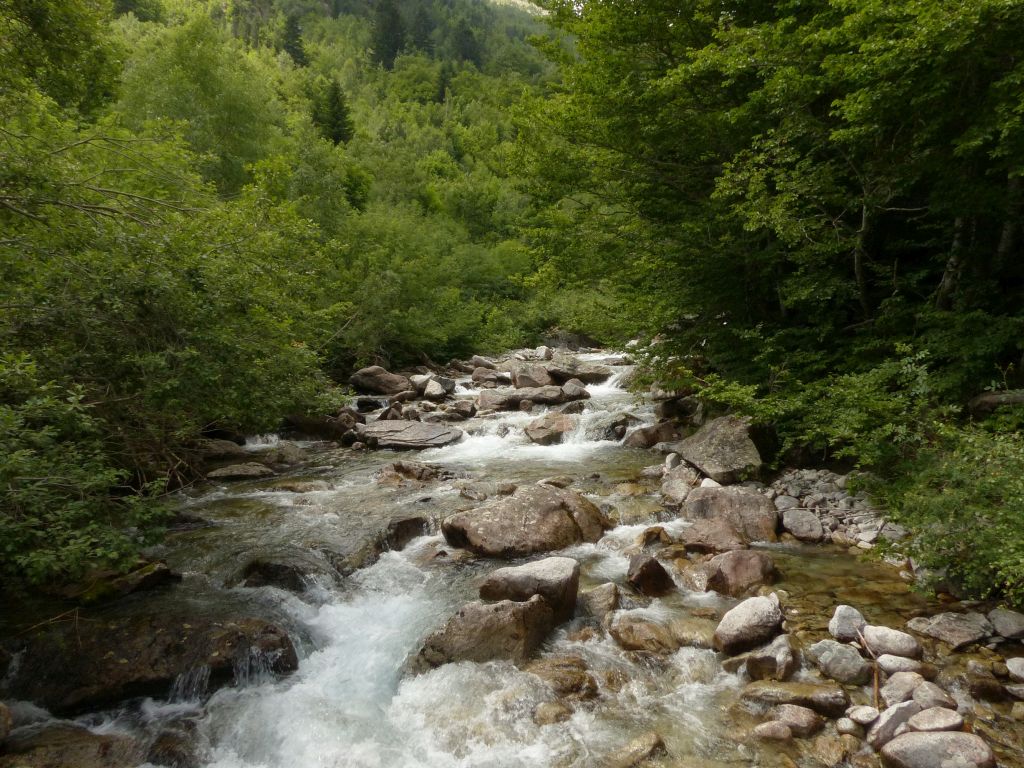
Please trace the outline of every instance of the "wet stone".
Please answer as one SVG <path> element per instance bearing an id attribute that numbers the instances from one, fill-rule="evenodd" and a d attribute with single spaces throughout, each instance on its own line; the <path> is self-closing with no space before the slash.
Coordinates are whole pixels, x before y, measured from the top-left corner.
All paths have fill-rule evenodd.
<path id="1" fill-rule="evenodd" d="M 939 640 L 949 645 L 956 650 L 985 639 L 993 632 L 993 627 L 984 615 L 977 613 L 958 613 L 946 612 L 927 618 L 923 617 L 912 619 L 907 626 L 914 631 Z"/>
<path id="2" fill-rule="evenodd" d="M 883 654 L 877 658 L 878 665 L 881 670 L 889 675 L 900 672 L 920 672 L 923 666 L 921 662 L 906 657 L 896 656 L 888 654 Z"/>
<path id="3" fill-rule="evenodd" d="M 659 561 L 650 554 L 641 553 L 635 555 L 630 559 L 627 577 L 629 584 L 642 594 L 653 597 L 661 596 L 675 589 L 675 583 Z"/>
<path id="4" fill-rule="evenodd" d="M 847 710 L 846 716 L 854 722 L 863 726 L 868 726 L 875 722 L 878 718 L 880 713 L 878 709 L 872 706 L 858 705 Z"/>
<path id="5" fill-rule="evenodd" d="M 911 672 L 898 672 L 891 676 L 881 689 L 880 696 L 888 707 L 910 700 L 916 688 L 924 682 L 923 677 L 917 673 Z"/>
<path id="6" fill-rule="evenodd" d="M 936 707 L 923 710 L 909 720 L 908 725 L 911 731 L 926 732 L 949 731 L 958 731 L 963 728 L 964 720 L 962 716 L 954 710 L 940 707 Z"/>
<path id="7" fill-rule="evenodd" d="M 784 704 L 773 707 L 768 714 L 772 720 L 784 723 L 789 728 L 793 735 L 801 738 L 809 736 L 815 733 L 823 727 L 824 723 L 823 719 L 813 710 L 803 706 L 792 704 Z"/>
<path id="8" fill-rule="evenodd" d="M 835 639 L 841 642 L 848 642 L 858 640 L 860 632 L 864 630 L 866 622 L 861 612 L 849 605 L 838 605 L 829 623 L 829 631 Z"/>
<path id="9" fill-rule="evenodd" d="M 787 742 L 792 740 L 793 733 L 789 726 L 782 722 L 776 721 L 769 721 L 758 725 L 751 731 L 754 738 L 765 741 Z"/>
<path id="10" fill-rule="evenodd" d="M 769 707 L 782 704 L 795 704 L 809 708 L 823 715 L 831 717 L 841 716 L 846 710 L 849 704 L 849 698 L 846 692 L 837 685 L 793 682 L 756 681 L 747 685 L 741 695 L 742 700 L 751 704 Z"/>
<path id="11" fill-rule="evenodd" d="M 752 680 L 768 680 L 785 681 L 797 670 L 798 662 L 789 635 L 781 635 L 768 644 L 747 654 L 746 661 L 747 672 Z"/>
<path id="12" fill-rule="evenodd" d="M 891 740 L 882 750 L 882 757 L 885 765 L 889 768 L 935 768 L 939 766 L 953 768 L 992 768 L 995 764 L 995 759 L 990 747 L 978 735 L 963 733 L 942 732 L 938 733 L 906 733 Z"/>
<path id="13" fill-rule="evenodd" d="M 995 632 L 1001 636 L 1008 639 L 1024 639 L 1024 613 L 1022 613 L 1003 608 L 998 608 L 989 612 L 987 617 Z"/>
<path id="14" fill-rule="evenodd" d="M 922 656 L 921 644 L 911 634 L 883 626 L 867 625 L 863 629 L 863 636 L 868 645 L 876 655 L 886 654 L 918 659 Z"/>
<path id="15" fill-rule="evenodd" d="M 814 662 L 824 675 L 841 683 L 858 685 L 866 683 L 871 677 L 872 669 L 871 665 L 861 657 L 860 652 L 851 646 L 843 644 L 833 640 L 822 640 L 806 649 L 806 656 Z"/>
<path id="16" fill-rule="evenodd" d="M 914 701 L 920 705 L 922 709 L 931 709 L 937 707 L 942 707 L 950 709 L 957 709 L 957 703 L 947 692 L 934 683 L 930 682 L 923 682 L 914 691 L 912 697 Z"/>
<path id="17" fill-rule="evenodd" d="M 605 768 L 637 768 L 650 759 L 665 752 L 665 745 L 660 735 L 655 732 L 647 732 L 633 739 L 626 745 L 612 754 L 605 763 Z"/>
<path id="18" fill-rule="evenodd" d="M 921 706 L 911 700 L 887 708 L 883 711 L 868 732 L 866 741 L 877 751 L 894 738 L 901 727 L 906 725 L 910 719 L 921 711 Z"/>

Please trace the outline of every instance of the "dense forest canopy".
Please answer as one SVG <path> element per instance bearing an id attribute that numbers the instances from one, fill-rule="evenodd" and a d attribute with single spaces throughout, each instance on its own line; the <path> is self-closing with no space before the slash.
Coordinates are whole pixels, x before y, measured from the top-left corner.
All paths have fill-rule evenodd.
<path id="1" fill-rule="evenodd" d="M 839 460 L 877 471 L 880 497 L 922 531 L 915 554 L 976 589 L 1024 598 L 1024 452 L 1018 435 L 1020 406 L 969 410 L 971 397 L 1020 387 L 1023 271 L 1024 3 L 1001 0 L 803 0 L 786 2 L 548 1 L 543 13 L 475 0 L 0 0 L 0 494 L 0 572 L 41 583 L 79 576 L 91 567 L 129 563 L 162 516 L 161 494 L 195 477 L 192 447 L 204 433 L 273 431 L 288 413 L 329 413 L 346 397 L 338 382 L 363 363 L 405 365 L 534 343 L 557 327 L 615 345 L 637 335 L 656 340 L 645 363 L 662 386 L 694 394 L 711 408 L 739 410 L 771 427 L 780 463 Z"/>

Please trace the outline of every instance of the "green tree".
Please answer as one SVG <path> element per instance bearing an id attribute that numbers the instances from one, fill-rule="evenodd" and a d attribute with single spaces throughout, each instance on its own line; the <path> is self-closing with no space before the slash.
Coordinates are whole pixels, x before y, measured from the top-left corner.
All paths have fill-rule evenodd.
<path id="1" fill-rule="evenodd" d="M 395 59 L 405 45 L 405 27 L 397 3 L 393 0 L 380 0 L 376 7 L 373 22 L 372 56 L 374 61 L 382 65 L 389 70 L 394 66 Z"/>
<path id="2" fill-rule="evenodd" d="M 351 140 L 354 135 L 354 125 L 349 110 L 345 94 L 337 80 L 332 78 L 320 96 L 315 100 L 313 112 L 313 120 L 320 129 L 323 136 L 336 144 L 344 144 Z"/>
<path id="3" fill-rule="evenodd" d="M 284 31 L 284 36 L 283 49 L 289 54 L 296 65 L 301 67 L 307 66 L 308 62 L 301 35 L 301 30 L 298 18 L 290 14 L 286 19 Z"/>

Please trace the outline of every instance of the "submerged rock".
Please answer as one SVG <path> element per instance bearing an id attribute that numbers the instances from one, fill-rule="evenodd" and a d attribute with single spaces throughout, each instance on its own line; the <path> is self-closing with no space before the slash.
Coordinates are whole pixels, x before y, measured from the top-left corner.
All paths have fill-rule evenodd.
<path id="1" fill-rule="evenodd" d="M 491 604 L 473 602 L 464 606 L 449 620 L 445 626 L 428 637 L 417 659 L 419 666 L 427 668 L 460 661 L 482 662 L 498 659 L 523 661 L 531 655 L 556 625 L 554 613 L 544 598 L 536 595 L 525 602 L 505 600 Z"/>
<path id="2" fill-rule="evenodd" d="M 682 458 L 699 469 L 707 476 L 722 484 L 734 483 L 756 474 L 761 469 L 762 459 L 750 435 L 750 424 L 748 420 L 733 416 L 725 416 L 707 423 L 697 433 L 679 443 L 678 451 Z"/>
<path id="3" fill-rule="evenodd" d="M 773 721 L 780 722 L 786 725 L 794 736 L 803 738 L 814 734 L 824 726 L 824 721 L 815 711 L 805 706 L 794 704 L 782 704 L 774 707 L 769 711 L 769 716 Z"/>
<path id="4" fill-rule="evenodd" d="M 484 556 L 508 558 L 558 550 L 580 542 L 596 542 L 611 524 L 596 506 L 575 492 L 543 484 L 518 488 L 511 496 L 501 497 L 479 508 L 447 517 L 442 524 L 442 531 L 450 545 L 467 549 Z"/>
<path id="5" fill-rule="evenodd" d="M 56 713 L 74 712 L 108 705 L 136 696 L 166 697 L 178 676 L 203 668 L 209 668 L 211 687 L 231 682 L 237 674 L 246 675 L 254 665 L 278 673 L 288 673 L 297 668 L 297 655 L 286 631 L 260 618 L 241 618 L 216 621 L 195 617 L 155 615 L 108 621 L 84 616 L 79 621 L 51 624 L 37 630 L 27 637 L 21 662 L 5 682 L 4 695 L 37 703 Z"/>
<path id="6" fill-rule="evenodd" d="M 525 601 L 536 595 L 540 595 L 546 599 L 560 622 L 572 617 L 576 604 L 580 570 L 579 564 L 575 559 L 564 557 L 551 557 L 520 566 L 500 568 L 489 574 L 479 591 L 480 597 L 486 600 L 502 600 Z"/>
<path id="7" fill-rule="evenodd" d="M 746 659 L 747 672 L 752 680 L 766 680 L 785 681 L 795 672 L 798 666 L 798 661 L 792 645 L 792 641 L 789 635 L 780 635 L 767 645 L 749 652 Z"/>
<path id="8" fill-rule="evenodd" d="M 665 752 L 665 745 L 660 735 L 653 731 L 642 734 L 614 753 L 608 758 L 605 764 L 605 768 L 637 768 L 652 758 Z"/>
<path id="9" fill-rule="evenodd" d="M 608 614 L 618 609 L 620 600 L 618 587 L 613 583 L 609 582 L 582 593 L 579 597 L 587 614 L 599 620 L 603 620 Z"/>
<path id="10" fill-rule="evenodd" d="M 554 693 L 561 699 L 587 700 L 596 697 L 598 693 L 597 683 L 592 674 L 588 671 L 586 662 L 581 656 L 558 656 L 542 658 L 532 661 L 525 666 L 524 670 L 538 676 L 550 685 Z"/>
<path id="11" fill-rule="evenodd" d="M 622 611 L 612 614 L 608 627 L 609 634 L 625 650 L 646 652 L 656 654 L 669 654 L 679 649 L 680 643 L 668 627 L 643 615 L 629 611 Z"/>
<path id="12" fill-rule="evenodd" d="M 829 717 L 838 717 L 844 714 L 849 704 L 849 696 L 842 688 L 834 684 L 822 684 L 795 682 L 780 682 L 763 680 L 750 683 L 744 689 L 741 695 L 742 700 L 751 704 L 768 707 L 784 704 L 794 704 L 806 707 Z"/>
<path id="13" fill-rule="evenodd" d="M 246 463 L 236 464 L 223 467 L 213 470 L 207 473 L 207 478 L 213 480 L 231 480 L 252 479 L 272 476 L 275 474 L 273 470 L 261 463 L 255 462 L 248 462 Z"/>
<path id="14" fill-rule="evenodd" d="M 383 449 L 410 450 L 442 447 L 458 441 L 464 436 L 462 430 L 450 426 L 402 420 L 385 420 L 357 426 L 357 432 L 361 441 L 372 447 Z"/>

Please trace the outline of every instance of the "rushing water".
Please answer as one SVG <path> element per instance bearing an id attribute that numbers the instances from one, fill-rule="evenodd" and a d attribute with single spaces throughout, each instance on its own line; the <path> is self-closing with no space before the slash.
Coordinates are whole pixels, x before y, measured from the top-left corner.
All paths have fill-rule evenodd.
<path id="1" fill-rule="evenodd" d="M 792 765 L 784 752 L 757 750 L 740 737 L 756 720 L 735 705 L 742 680 L 724 671 L 714 651 L 685 648 L 662 660 L 625 653 L 603 633 L 580 634 L 581 620 L 560 627 L 545 645 L 541 655 L 582 657 L 600 684 L 600 696 L 578 707 L 566 722 L 538 726 L 532 716 L 538 704 L 556 700 L 547 683 L 507 662 L 450 664 L 418 676 L 404 674 L 406 661 L 430 631 L 442 624 L 458 605 L 475 598 L 480 579 L 494 563 L 435 556 L 446 547 L 440 535 L 421 536 L 400 552 L 390 552 L 338 583 L 331 574 L 330 558 L 351 553 L 355 542 L 367 541 L 397 514 L 427 514 L 435 520 L 477 504 L 459 494 L 466 487 L 492 493 L 496 482 L 530 482 L 556 474 L 571 474 L 576 487 L 607 508 L 620 525 L 595 544 L 577 546 L 564 553 L 582 562 L 582 588 L 611 580 L 624 584 L 630 549 L 645 527 L 658 520 L 672 528 L 650 482 L 639 479 L 639 469 L 661 457 L 598 438 L 613 416 L 625 412 L 649 424 L 653 413 L 619 386 L 624 368 L 608 384 L 588 387 L 592 395 L 574 433 L 560 445 L 538 446 L 526 439 L 522 428 L 539 414 L 508 413 L 469 420 L 463 441 L 410 457 L 455 471 L 456 480 L 426 485 L 382 486 L 373 473 L 399 457 L 389 452 L 364 453 L 307 444 L 312 460 L 288 477 L 201 488 L 182 499 L 182 509 L 215 524 L 175 535 L 160 553 L 186 580 L 161 599 L 201 612 L 243 608 L 288 626 L 301 652 L 299 671 L 281 681 L 257 675 L 244 686 L 225 688 L 205 699 L 203 677 L 180 681 L 170 698 L 86 719 L 99 732 L 156 733 L 160 728 L 183 723 L 208 768 L 447 768 L 539 766 L 594 767 L 640 732 L 655 730 L 664 737 L 669 755 L 652 764 L 667 766 Z M 773 552 L 783 572 L 781 589 L 826 613 L 853 586 L 876 596 L 878 620 L 921 606 L 887 567 L 861 564 L 851 557 L 796 547 Z M 305 594 L 297 596 L 272 587 L 236 587 L 240 565 L 256 554 L 300 563 L 313 575 Z M 734 602 L 717 595 L 680 590 L 667 598 L 639 602 L 631 609 L 661 620 L 719 612 Z M 302 494 L 280 488 L 282 480 L 321 482 Z M 476 396 L 468 381 L 461 381 L 457 397 Z M 254 451 L 277 440 L 266 436 L 253 443 Z M 790 750 L 799 763 L 814 764 Z"/>

